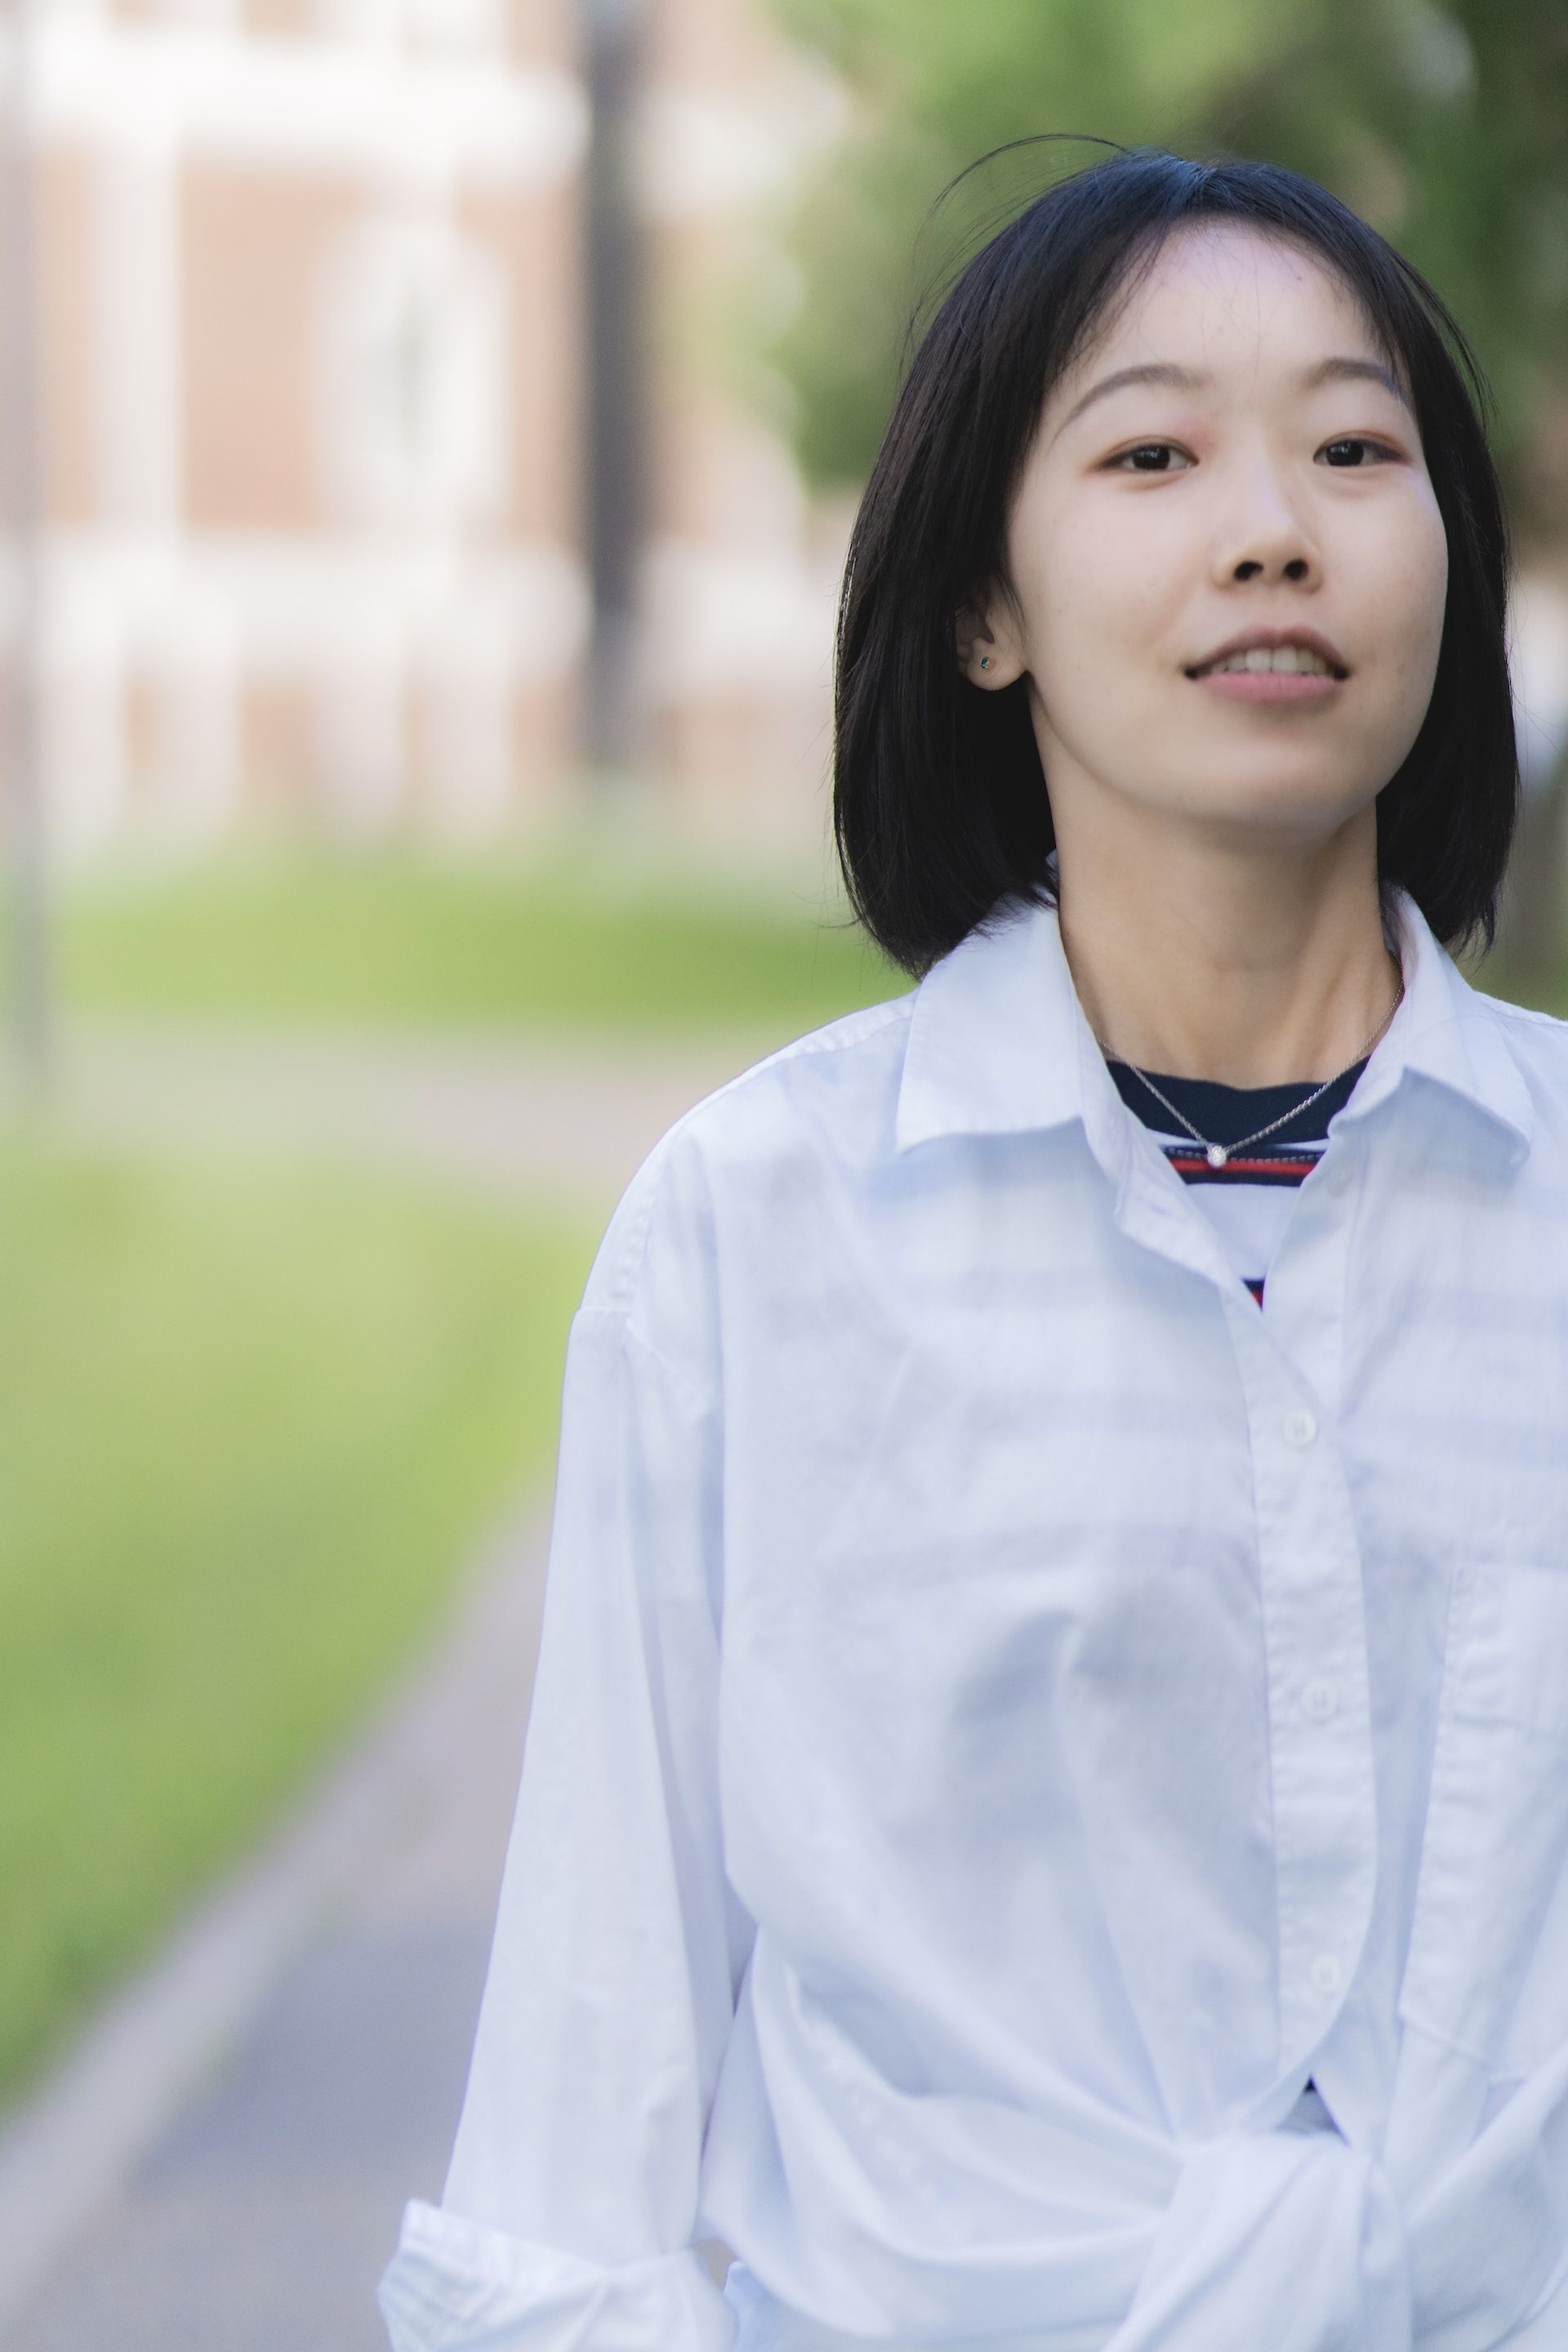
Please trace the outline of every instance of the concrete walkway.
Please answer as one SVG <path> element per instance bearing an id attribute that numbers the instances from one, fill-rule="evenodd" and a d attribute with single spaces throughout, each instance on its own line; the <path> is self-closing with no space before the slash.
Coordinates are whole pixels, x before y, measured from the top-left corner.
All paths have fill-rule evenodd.
<path id="1" fill-rule="evenodd" d="M 117 1999 L 32 2104 L 0 2126 L 0 2352 L 385 2352 L 373 2293 L 407 2196 L 438 2197 L 461 2095 L 521 1757 L 542 1596 L 547 1529 L 537 1516 L 508 1529 L 476 1570 L 448 1636 L 279 1836 L 181 1930 L 157 1965 Z M 658 1135 L 693 1101 L 766 1049 L 767 1040 L 662 1050 L 310 1036 L 119 1024 L 70 1032 L 50 1118 L 63 1132 L 133 1148 L 192 1147 L 258 1154 L 323 1152 L 426 1169 L 513 1192 L 563 1188 L 607 1208 Z"/>
<path id="2" fill-rule="evenodd" d="M 190 1022 L 75 1022 L 64 1030 L 48 1119 L 64 1135 L 135 1149 L 198 1148 L 253 1157 L 288 1151 L 411 1167 L 507 1192 L 546 1189 L 612 1202 L 648 1149 L 686 1108 L 772 1048 L 776 1037 L 744 1034 L 692 1042 L 501 1038 L 345 1030 L 293 1032 Z"/>

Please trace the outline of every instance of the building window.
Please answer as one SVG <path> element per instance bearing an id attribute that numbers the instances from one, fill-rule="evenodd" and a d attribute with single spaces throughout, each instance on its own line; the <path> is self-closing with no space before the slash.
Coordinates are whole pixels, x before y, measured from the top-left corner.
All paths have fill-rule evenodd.
<path id="1" fill-rule="evenodd" d="M 500 516 L 508 498 L 510 331 L 504 275 L 496 257 L 437 221 L 393 217 L 359 222 L 329 256 L 321 298 L 321 436 L 328 503 L 345 520 L 435 527 L 482 523 Z"/>

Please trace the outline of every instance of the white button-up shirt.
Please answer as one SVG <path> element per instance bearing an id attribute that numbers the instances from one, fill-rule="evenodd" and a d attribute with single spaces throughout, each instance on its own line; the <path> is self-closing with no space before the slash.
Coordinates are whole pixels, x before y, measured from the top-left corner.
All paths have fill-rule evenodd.
<path id="1" fill-rule="evenodd" d="M 749 1071 L 677 1125 L 633 1182 L 608 1231 L 573 1330 L 540 1673 L 473 2070 L 443 2206 L 411 2205 L 381 2295 L 397 2352 L 717 2352 L 923 2346 L 994 2352 L 1554 2352 L 1568 2345 L 1568 1026 L 1474 993 L 1402 896 L 1405 999 L 1295 1202 L 1258 1308 L 1156 1143 L 1121 1102 L 1078 1003 L 1052 912 L 1028 908 L 966 939 L 910 995 L 835 1024 Z M 692 2241 L 709 2234 L 740 2257 L 721 2295 Z"/>

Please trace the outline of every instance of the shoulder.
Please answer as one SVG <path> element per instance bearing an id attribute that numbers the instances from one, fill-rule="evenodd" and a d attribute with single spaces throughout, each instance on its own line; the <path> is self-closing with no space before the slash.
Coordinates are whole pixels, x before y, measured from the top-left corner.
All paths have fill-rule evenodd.
<path id="1" fill-rule="evenodd" d="M 1512 1085 L 1521 1089 L 1520 1122 L 1531 1131 L 1527 1181 L 1558 1193 L 1568 1176 L 1568 1020 L 1473 990 L 1466 1009 L 1468 1021 L 1482 1024 L 1512 1072 Z"/>
<path id="2" fill-rule="evenodd" d="M 915 991 L 900 997 L 846 1015 L 779 1048 L 701 1099 L 667 1131 L 636 1173 L 613 1214 L 590 1276 L 583 1307 L 625 1316 L 648 1279 L 650 1252 L 676 1255 L 694 1276 L 712 1248 L 714 1197 L 739 1183 L 763 1187 L 838 1159 L 858 1159 L 889 1144 Z"/>
<path id="3" fill-rule="evenodd" d="M 1543 1010 L 1528 1007 L 1508 999 L 1475 991 L 1471 992 L 1524 1050 L 1540 1052 L 1549 1062 L 1562 1065 L 1568 1055 L 1568 1020 Z"/>
<path id="4" fill-rule="evenodd" d="M 1556 1097 L 1568 1107 L 1568 1021 L 1550 1013 L 1521 1005 L 1508 999 L 1471 991 L 1471 1012 L 1484 1007 L 1484 1017 L 1495 1024 L 1521 1072 L 1535 1091 Z"/>

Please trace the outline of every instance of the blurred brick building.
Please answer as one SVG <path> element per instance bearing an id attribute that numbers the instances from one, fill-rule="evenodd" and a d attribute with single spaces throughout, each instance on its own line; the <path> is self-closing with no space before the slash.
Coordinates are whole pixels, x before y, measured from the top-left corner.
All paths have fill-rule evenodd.
<path id="1" fill-rule="evenodd" d="M 811 509 L 726 325 L 732 289 L 780 277 L 767 222 L 815 142 L 832 134 L 833 95 L 782 47 L 759 0 L 647 0 L 637 35 L 630 183 L 643 280 L 634 636 L 605 654 L 587 532 L 592 363 L 584 181 L 595 128 L 578 10 L 612 0 L 33 0 L 30 53 L 9 94 L 33 187 L 34 428 L 9 419 L 34 560 L 9 567 L 9 626 L 31 643 L 50 835 L 64 855 L 129 838 L 218 838 L 247 816 L 311 822 L 353 837 L 413 832 L 482 840 L 556 811 L 583 790 L 584 725 L 604 657 L 624 668 L 635 758 L 697 830 L 763 841 L 819 835 L 835 530 Z"/>

